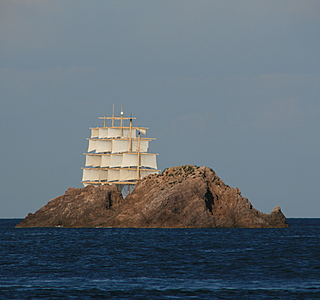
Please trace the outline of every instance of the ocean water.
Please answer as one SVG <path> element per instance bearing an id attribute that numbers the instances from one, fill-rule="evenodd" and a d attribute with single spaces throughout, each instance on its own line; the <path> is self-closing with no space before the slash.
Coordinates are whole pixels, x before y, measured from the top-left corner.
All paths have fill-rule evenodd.
<path id="1" fill-rule="evenodd" d="M 320 219 L 287 219 L 291 227 L 286 229 L 123 229 L 103 228 L 81 229 L 45 228 L 13 229 L 18 220 L 0 219 L 0 299 L 320 299 Z"/>

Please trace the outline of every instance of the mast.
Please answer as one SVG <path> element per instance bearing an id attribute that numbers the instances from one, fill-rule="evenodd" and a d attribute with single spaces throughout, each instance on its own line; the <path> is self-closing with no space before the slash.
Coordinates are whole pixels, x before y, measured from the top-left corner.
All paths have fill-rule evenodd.
<path id="1" fill-rule="evenodd" d="M 114 127 L 114 103 L 112 106 L 112 127 Z"/>
<path id="2" fill-rule="evenodd" d="M 120 138 L 122 138 L 123 134 L 123 113 L 124 115 L 123 111 L 122 106 L 121 104 L 120 117 Z"/>
<path id="3" fill-rule="evenodd" d="M 137 166 L 137 180 L 141 179 L 140 178 L 140 167 L 141 163 L 140 159 L 141 161 L 140 155 L 140 151 L 141 135 L 139 131 L 138 135 L 138 139 L 137 154 L 137 161 L 138 159 Z"/>
<path id="4" fill-rule="evenodd" d="M 129 151 L 132 151 L 132 115 L 130 116 L 129 129 L 129 136 L 130 140 L 129 143 L 130 143 L 129 147 Z"/>

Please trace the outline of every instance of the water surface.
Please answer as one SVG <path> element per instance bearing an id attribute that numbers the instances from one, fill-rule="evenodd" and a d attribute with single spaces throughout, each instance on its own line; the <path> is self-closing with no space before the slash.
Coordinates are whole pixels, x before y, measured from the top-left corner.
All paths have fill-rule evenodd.
<path id="1" fill-rule="evenodd" d="M 105 228 L 77 229 L 55 228 L 13 228 L 20 220 L 0 219 L 0 299 L 163 299 L 320 299 L 320 219 L 289 219 L 290 228 L 278 229 L 123 229 Z"/>

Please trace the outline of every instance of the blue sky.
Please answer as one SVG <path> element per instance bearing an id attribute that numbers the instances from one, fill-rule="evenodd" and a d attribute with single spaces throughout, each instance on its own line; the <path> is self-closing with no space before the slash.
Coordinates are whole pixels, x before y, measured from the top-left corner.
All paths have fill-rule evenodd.
<path id="1" fill-rule="evenodd" d="M 37 210 L 51 199 L 63 194 L 68 187 L 81 187 L 81 174 L 90 126 L 103 125 L 97 117 L 110 114 L 114 102 L 117 111 L 122 103 L 126 115 L 133 114 L 137 119 L 134 125 L 150 127 L 148 136 L 157 138 L 151 145 L 151 151 L 158 153 L 159 169 L 178 165 L 193 164 L 213 168 L 223 181 L 233 187 L 238 187 L 256 208 L 268 214 L 278 204 L 287 217 L 320 217 L 320 140 L 320 58 L 320 0 L 259 1 L 254 0 L 194 1 L 147 1 L 8 0 L 0 2 L 0 77 L 1 99 L 0 121 L 2 134 L 1 161 L 1 190 L 0 217 L 22 217 Z"/>

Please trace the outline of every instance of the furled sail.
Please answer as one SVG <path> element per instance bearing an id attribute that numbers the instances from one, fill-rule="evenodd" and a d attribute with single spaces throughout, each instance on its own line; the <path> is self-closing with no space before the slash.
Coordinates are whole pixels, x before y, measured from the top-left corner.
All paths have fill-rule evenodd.
<path id="1" fill-rule="evenodd" d="M 147 130 L 146 128 L 138 128 L 138 131 L 143 134 L 145 135 Z"/>

